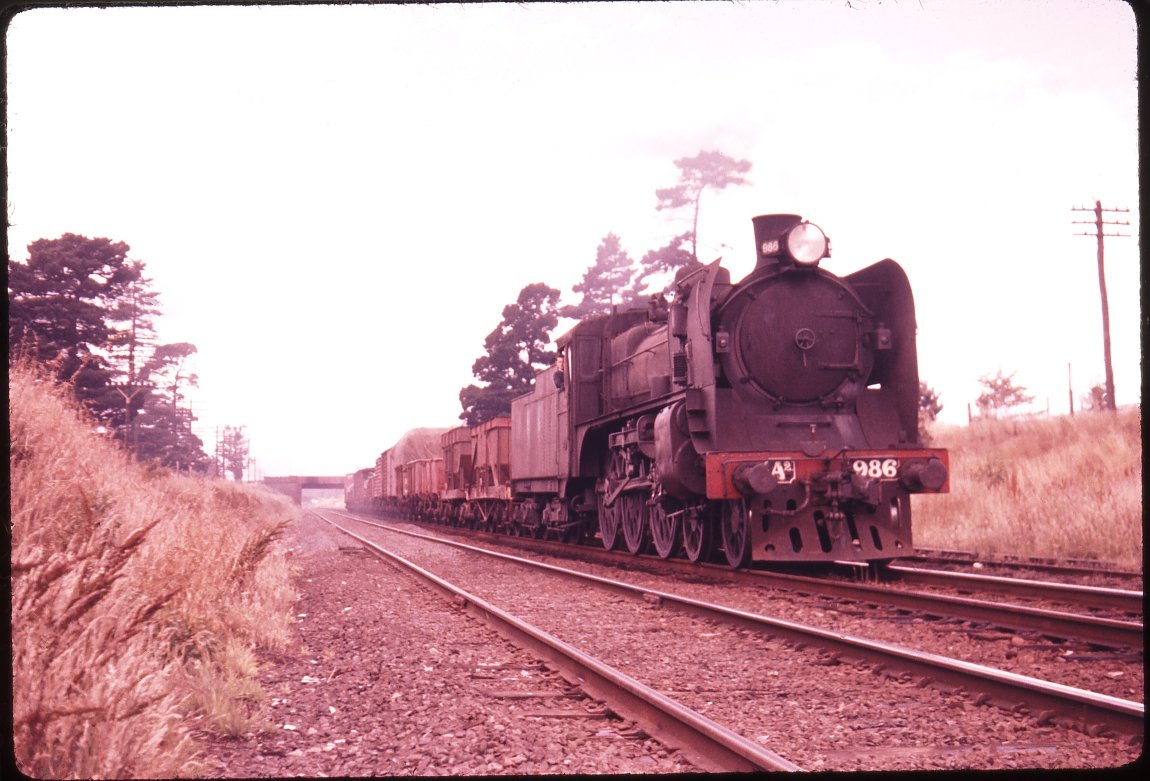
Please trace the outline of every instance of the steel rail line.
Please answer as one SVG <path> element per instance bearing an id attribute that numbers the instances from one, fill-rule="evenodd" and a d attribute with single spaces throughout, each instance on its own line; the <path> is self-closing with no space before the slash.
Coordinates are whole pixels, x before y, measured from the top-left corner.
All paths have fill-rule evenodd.
<path id="1" fill-rule="evenodd" d="M 720 618 L 747 628 L 804 643 L 818 643 L 847 657 L 860 659 L 883 667 L 893 666 L 932 681 L 939 681 L 960 687 L 974 687 L 985 694 L 979 699 L 1012 711 L 1023 705 L 1030 707 L 1040 721 L 1061 718 L 1090 727 L 1092 723 L 1102 723 L 1125 734 L 1142 735 L 1144 730 L 1144 705 L 1140 703 L 935 654 L 731 608 L 686 597 L 480 548 L 460 542 L 360 520 L 386 530 L 459 548 L 601 586 L 642 599 L 657 599 L 663 605 L 714 620 Z"/>
<path id="2" fill-rule="evenodd" d="M 898 561 L 905 564 L 930 563 L 958 564 L 969 566 L 980 565 L 991 568 L 1024 569 L 1072 575 L 1102 576 L 1119 579 L 1143 579 L 1143 572 L 1118 568 L 1113 564 L 1101 561 L 1073 559 L 1057 560 L 1051 558 L 1014 555 L 983 555 L 970 551 L 922 548 L 916 548 L 913 554 L 900 557 Z"/>
<path id="3" fill-rule="evenodd" d="M 1135 614 L 1141 613 L 1143 606 L 1143 591 L 1087 586 L 995 576 L 932 570 L 896 565 L 889 565 L 887 571 L 898 575 L 904 580 L 915 583 L 961 589 L 964 584 L 985 588 L 990 587 L 996 591 L 1013 595 L 1045 599 L 1056 599 L 1090 607 L 1107 607 Z"/>
<path id="4" fill-rule="evenodd" d="M 712 572 L 723 578 L 792 591 L 919 611 L 927 615 L 953 617 L 985 622 L 1010 629 L 1035 631 L 1059 639 L 1073 638 L 1104 645 L 1137 648 L 1144 648 L 1144 624 L 1138 622 L 965 597 L 918 591 L 897 590 L 855 581 L 847 582 L 766 570 L 733 570 L 723 565 L 697 564 L 646 556 L 618 555 L 598 548 L 582 552 L 595 557 L 611 558 L 611 562 L 649 561 L 657 566 L 689 574 Z M 534 540 L 525 543 L 521 538 L 506 538 L 509 544 L 520 547 L 544 546 L 557 554 L 570 555 L 571 547 Z M 379 523 L 376 521 L 345 515 L 363 523 Z M 496 535 L 502 543 L 505 537 Z"/>
<path id="5" fill-rule="evenodd" d="M 649 734 L 678 749 L 694 763 L 705 770 L 720 772 L 768 770 L 801 771 L 801 767 L 774 753 L 541 630 L 523 621 L 392 552 L 317 513 L 322 520 L 440 590 L 475 617 L 483 620 L 530 651 L 554 664 L 568 681 L 578 686 L 590 696 L 608 703 L 613 710 L 641 724 Z"/>
<path id="6" fill-rule="evenodd" d="M 1017 630 L 1029 630 L 1060 639 L 1075 638 L 1099 644 L 1142 649 L 1144 645 L 1144 623 L 1007 603 L 995 602 L 967 597 L 891 589 L 867 584 L 836 581 L 802 576 L 752 571 L 748 575 L 790 589 L 815 592 L 821 596 L 835 596 L 855 601 L 885 604 L 938 616 L 952 616 L 979 621 Z"/>

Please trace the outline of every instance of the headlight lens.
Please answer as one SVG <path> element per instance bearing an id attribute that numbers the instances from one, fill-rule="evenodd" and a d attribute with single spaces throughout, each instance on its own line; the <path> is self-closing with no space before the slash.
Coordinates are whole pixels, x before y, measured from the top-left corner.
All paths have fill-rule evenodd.
<path id="1" fill-rule="evenodd" d="M 795 262 L 805 265 L 814 265 L 827 255 L 828 241 L 822 230 L 817 226 L 808 222 L 804 222 L 797 225 L 788 232 L 786 239 L 786 245 L 788 253 Z"/>

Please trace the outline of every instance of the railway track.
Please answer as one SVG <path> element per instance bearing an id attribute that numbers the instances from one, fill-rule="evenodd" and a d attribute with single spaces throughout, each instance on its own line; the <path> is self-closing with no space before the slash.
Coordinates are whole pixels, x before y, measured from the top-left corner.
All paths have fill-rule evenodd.
<path id="1" fill-rule="evenodd" d="M 569 545 L 440 527 L 435 529 L 477 537 L 524 550 L 538 551 L 563 558 L 585 560 L 630 568 L 648 567 L 652 572 L 673 572 L 677 577 L 694 579 L 712 577 L 718 582 L 743 584 L 873 604 L 883 604 L 905 610 L 913 610 L 933 618 L 952 618 L 1016 630 L 1036 632 L 1057 640 L 1078 640 L 1112 647 L 1142 649 L 1144 645 L 1144 624 L 1140 619 L 1142 593 L 1057 583 L 1031 582 L 974 575 L 894 568 L 902 584 L 942 587 L 957 593 L 947 594 L 895 588 L 866 582 L 872 575 L 863 568 L 847 566 L 847 578 L 824 578 L 766 570 L 733 570 L 720 565 L 696 564 L 653 556 L 636 556 L 592 547 L 572 549 Z M 1084 607 L 1090 611 L 1109 610 L 1119 615 L 1112 616 L 1082 613 L 970 596 L 975 594 L 1000 595 L 1006 593 Z"/>
<path id="2" fill-rule="evenodd" d="M 1142 590 L 1121 589 L 1008 577 L 925 569 L 891 564 L 886 570 L 909 584 L 939 586 L 957 591 L 1006 594 L 1012 596 L 1066 603 L 1094 610 L 1116 610 L 1133 616 L 1142 614 L 1144 595 Z"/>
<path id="3" fill-rule="evenodd" d="M 677 748 L 702 769 L 721 772 L 765 770 L 798 771 L 800 767 L 651 688 L 590 655 L 455 585 L 374 542 L 320 515 L 328 523 L 442 592 L 472 615 L 486 622 L 557 668 L 565 678 L 591 696 L 608 703 L 612 709 L 642 725 L 649 734 Z"/>
<path id="4" fill-rule="evenodd" d="M 1143 572 L 1123 569 L 1109 562 L 1094 560 L 1077 559 L 1057 560 L 1046 557 L 997 555 L 993 556 L 981 555 L 973 552 L 940 549 L 916 548 L 913 554 L 899 559 L 899 563 L 909 566 L 925 566 L 929 568 L 948 567 L 961 567 L 965 571 L 976 569 L 985 569 L 993 571 L 1023 573 L 1040 572 L 1072 579 L 1088 578 L 1120 583 L 1129 588 L 1140 587 L 1143 580 Z"/>
<path id="5" fill-rule="evenodd" d="M 1073 636 L 1101 642 L 1128 642 L 1134 640 L 1141 646 L 1141 620 L 1144 596 L 1142 589 L 1093 586 L 1089 584 L 997 576 L 983 573 L 933 569 L 894 563 L 877 570 L 867 565 L 842 563 L 841 570 L 849 581 L 898 580 L 907 585 L 942 588 L 962 597 L 980 596 L 986 598 L 1007 596 L 1039 601 L 1045 605 L 1080 608 L 1098 616 L 1100 626 L 1113 618 L 1116 631 L 1103 628 L 1100 632 Z M 496 541 L 502 545 L 545 551 L 558 557 L 605 562 L 613 561 L 622 566 L 630 566 L 629 562 L 646 561 L 653 566 L 691 576 L 706 570 L 721 578 L 738 580 L 752 574 L 774 585 L 803 584 L 809 587 L 826 579 L 789 574 L 795 567 L 783 571 L 763 568 L 735 570 L 721 564 L 692 564 L 683 559 L 664 559 L 652 554 L 632 555 L 618 550 L 608 551 L 591 544 L 573 546 L 532 538 L 514 537 L 495 533 L 435 525 L 429 527 L 449 533 Z M 1050 624 L 1050 618 L 1041 618 L 1038 623 L 1022 618 L 1006 625 L 1013 627 L 1041 629 L 1041 623 Z M 962 561 L 955 552 L 950 556 L 919 555 L 908 559 L 920 564 L 929 560 Z M 1059 567 L 1047 561 L 1050 571 L 1072 572 L 1088 570 L 1080 566 Z M 1021 612 L 1007 606 L 1002 608 L 1006 616 Z M 985 616 L 972 613 L 969 618 L 980 621 Z M 1096 622 L 1086 618 L 1083 627 Z M 1059 608 L 1052 608 L 1053 613 L 1064 612 Z M 1027 567 L 1034 562 L 1025 558 Z"/>
<path id="6" fill-rule="evenodd" d="M 1097 735 L 1112 731 L 1140 737 L 1143 729 L 1143 707 L 1141 703 L 919 651 L 746 612 L 643 587 L 544 565 L 548 572 L 627 594 L 642 601 L 704 617 L 706 621 L 732 624 L 774 637 L 786 637 L 791 643 L 823 647 L 836 660 L 863 661 L 895 675 L 912 675 L 920 682 L 942 687 L 957 687 L 980 692 L 978 701 L 997 705 L 1011 711 L 1026 710 L 1035 716 L 1038 723 L 1072 724 L 1089 734 Z M 485 552 L 519 566 L 526 566 L 529 562 L 502 554 Z M 449 539 L 448 543 L 462 550 L 475 550 L 470 546 Z"/>

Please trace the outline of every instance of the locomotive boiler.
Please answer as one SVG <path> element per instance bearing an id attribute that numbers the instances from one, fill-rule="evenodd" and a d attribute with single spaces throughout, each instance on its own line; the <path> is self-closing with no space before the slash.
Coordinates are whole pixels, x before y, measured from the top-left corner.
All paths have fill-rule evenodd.
<path id="1" fill-rule="evenodd" d="M 918 425 L 918 379 L 913 296 L 904 271 L 889 258 L 840 278 L 819 265 L 829 254 L 829 241 L 818 227 L 796 215 L 779 214 L 753 219 L 758 264 L 748 276 L 735 284 L 718 261 L 681 271 L 668 303 L 660 298 L 643 308 L 586 318 L 557 341 L 561 360 L 538 375 L 533 391 L 511 403 L 511 524 L 518 529 L 573 539 L 597 533 L 604 547 L 622 546 L 636 554 L 649 546 L 665 558 L 682 552 L 695 562 L 717 550 L 732 567 L 754 561 L 888 560 L 912 550 L 910 495 L 948 490 L 947 452 L 922 446 Z"/>

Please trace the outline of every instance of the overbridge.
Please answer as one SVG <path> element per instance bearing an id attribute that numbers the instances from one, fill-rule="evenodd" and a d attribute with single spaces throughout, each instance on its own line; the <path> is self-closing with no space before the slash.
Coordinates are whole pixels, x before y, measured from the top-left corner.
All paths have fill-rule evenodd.
<path id="1" fill-rule="evenodd" d="M 302 504 L 302 492 L 306 489 L 343 489 L 345 485 L 345 476 L 286 476 L 284 477 L 264 477 L 262 482 L 270 488 L 291 498 L 297 505 Z"/>

